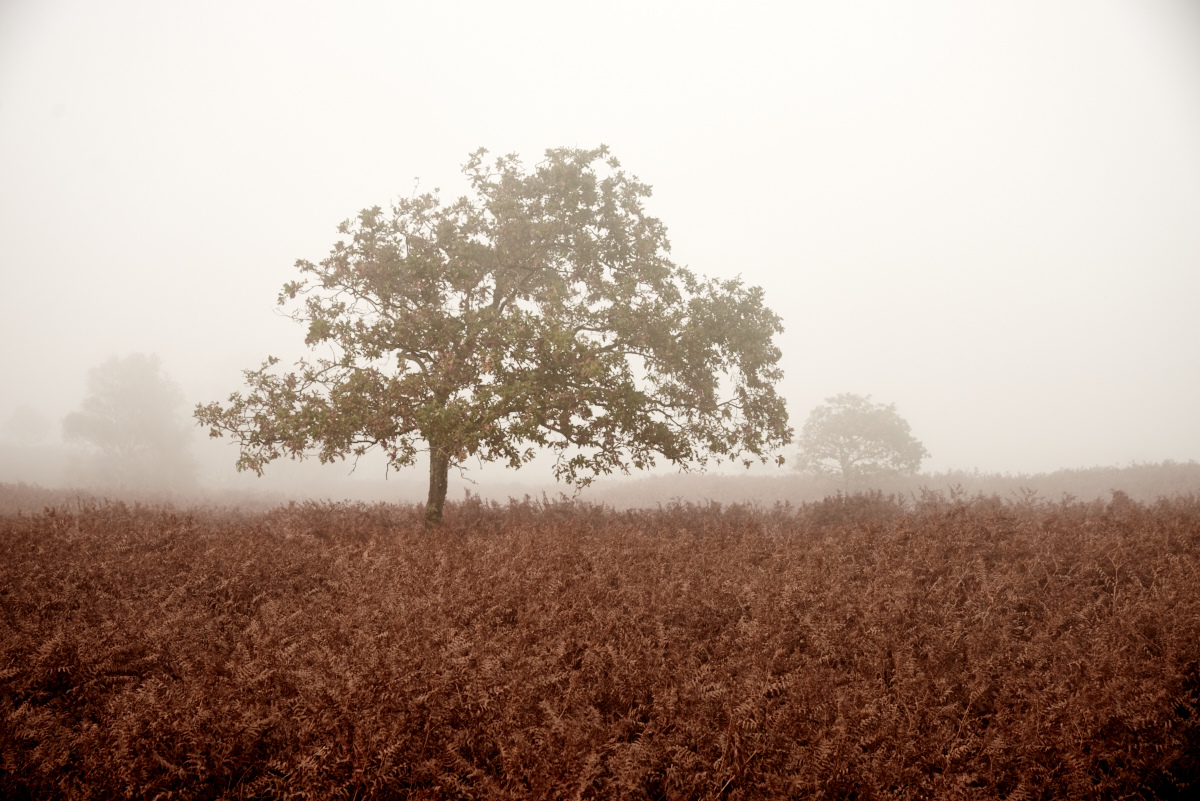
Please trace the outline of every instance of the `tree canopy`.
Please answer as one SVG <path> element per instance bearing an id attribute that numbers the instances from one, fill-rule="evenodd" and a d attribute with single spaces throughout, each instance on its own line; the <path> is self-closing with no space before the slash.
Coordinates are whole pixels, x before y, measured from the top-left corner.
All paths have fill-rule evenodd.
<path id="1" fill-rule="evenodd" d="M 63 418 L 64 440 L 82 446 L 89 452 L 78 477 L 90 483 L 128 487 L 178 488 L 194 482 L 196 466 L 190 450 L 191 431 L 183 411 L 184 399 L 178 387 L 163 371 L 158 356 L 134 353 L 124 358 L 113 357 L 88 372 L 86 395 L 79 410 Z"/>
<path id="2" fill-rule="evenodd" d="M 449 470 L 473 458 L 521 466 L 543 448 L 555 452 L 555 478 L 582 485 L 601 474 L 652 466 L 659 457 L 685 468 L 703 468 L 707 459 L 762 460 L 792 439 L 784 403 L 775 391 L 780 353 L 771 338 L 782 330 L 779 317 L 763 305 L 763 291 L 736 280 L 704 280 L 671 261 L 665 226 L 643 208 L 651 187 L 626 174 L 604 146 L 593 150 L 554 148 L 530 171 L 513 154 L 488 161 L 484 149 L 473 153 L 463 169 L 471 192 L 448 204 L 435 191 L 398 200 L 389 211 L 370 207 L 339 227 L 341 238 L 322 262 L 296 261 L 301 279 L 286 284 L 278 299 L 307 330 L 305 343 L 320 354 L 286 372 L 275 372 L 276 358 L 245 374 L 249 392 L 196 408 L 196 417 L 215 436 L 231 433 L 242 445 L 238 468 L 259 472 L 274 458 L 315 452 L 322 462 L 356 456 L 382 448 L 392 468 L 410 466 L 422 450 L 430 454 L 430 489 L 426 520 L 440 522 Z"/>
<path id="3" fill-rule="evenodd" d="M 871 403 L 870 397 L 844 393 L 828 398 L 811 412 L 804 425 L 799 439 L 800 449 L 797 468 L 817 474 L 840 476 L 847 485 L 852 480 L 880 474 L 911 474 L 919 470 L 922 460 L 929 455 L 924 446 L 911 435 L 909 423 L 897 414 L 895 404 L 886 405 Z"/>

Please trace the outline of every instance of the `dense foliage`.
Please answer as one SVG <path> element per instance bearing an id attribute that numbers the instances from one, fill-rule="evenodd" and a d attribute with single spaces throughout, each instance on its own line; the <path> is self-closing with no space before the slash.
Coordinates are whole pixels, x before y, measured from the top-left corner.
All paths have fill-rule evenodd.
<path id="1" fill-rule="evenodd" d="M 259 513 L 82 503 L 0 520 L 0 796 L 15 798 L 763 798 L 1066 798 L 1181 797 L 1200 777 L 1200 503 L 1193 496 L 1140 505 L 1117 493 L 1110 503 L 969 501 L 929 496 L 907 506 L 878 494 L 839 498 L 797 508 L 678 507 L 618 513 L 576 504 L 450 504 L 443 530 L 427 535 L 421 507 L 306 504 Z"/>
<path id="2" fill-rule="evenodd" d="M 774 388 L 782 375 L 773 336 L 782 331 L 780 317 L 764 305 L 762 289 L 731 281 L 704 280 L 670 260 L 666 227 L 643 208 L 651 187 L 626 174 L 604 146 L 593 150 L 554 148 L 530 171 L 514 155 L 487 161 L 478 150 L 463 167 L 471 192 L 445 205 L 436 192 L 398 200 L 389 212 L 371 207 L 338 228 L 343 238 L 321 262 L 297 261 L 302 279 L 285 285 L 279 303 L 299 302 L 291 316 L 307 328 L 306 343 L 318 353 L 293 372 L 277 373 L 271 358 L 258 371 L 246 371 L 248 393 L 196 408 L 196 417 L 215 437 L 229 432 L 242 446 L 238 467 L 259 472 L 274 458 L 316 453 L 322 461 L 351 458 L 379 448 L 396 470 L 412 464 L 421 450 L 430 456 L 428 520 L 440 522 L 450 470 L 471 461 L 500 461 L 516 468 L 544 450 L 556 454 L 555 477 L 585 486 L 594 476 L 649 467 L 659 458 L 687 468 L 718 460 L 761 459 L 792 440 L 785 404 Z"/>

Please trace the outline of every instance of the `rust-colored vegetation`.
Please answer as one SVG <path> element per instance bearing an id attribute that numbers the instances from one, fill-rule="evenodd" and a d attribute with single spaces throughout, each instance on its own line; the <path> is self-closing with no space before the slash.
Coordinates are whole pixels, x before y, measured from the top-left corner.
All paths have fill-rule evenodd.
<path id="1" fill-rule="evenodd" d="M 80 503 L 0 520 L 0 795 L 7 798 L 1061 798 L 1188 797 L 1200 777 L 1200 501 L 1189 496 L 1142 505 L 1118 493 L 1107 504 L 926 497 L 906 505 L 878 494 L 765 510 L 709 505 L 624 513 L 568 503 L 460 504 L 448 506 L 444 529 L 427 534 L 418 507 L 308 504 L 251 512 Z"/>

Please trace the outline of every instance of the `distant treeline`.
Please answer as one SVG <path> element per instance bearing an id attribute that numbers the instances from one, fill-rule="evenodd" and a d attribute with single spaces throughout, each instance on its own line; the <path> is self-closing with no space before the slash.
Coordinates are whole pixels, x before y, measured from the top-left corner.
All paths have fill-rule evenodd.
<path id="1" fill-rule="evenodd" d="M 28 483 L 0 483 L 0 516 L 27 515 L 41 512 L 46 509 L 76 509 L 108 503 L 126 502 L 139 505 L 181 508 L 203 507 L 210 508 L 224 507 L 246 511 L 263 511 L 287 503 L 288 498 L 275 494 L 229 490 L 178 492 L 159 490 L 139 490 L 111 491 L 65 488 L 50 488 Z"/>
<path id="2" fill-rule="evenodd" d="M 1003 474 L 961 471 L 882 477 L 849 485 L 848 492 L 840 479 L 793 473 L 779 476 L 688 474 L 600 481 L 577 496 L 581 500 L 618 509 L 651 508 L 677 501 L 692 503 L 737 503 L 765 506 L 812 503 L 837 494 L 880 493 L 913 502 L 929 491 L 952 495 L 998 497 L 1009 500 L 1033 497 L 1048 501 L 1109 499 L 1116 490 L 1135 500 L 1149 503 L 1159 498 L 1200 493 L 1200 462 L 1166 463 L 1064 470 L 1043 474 Z M 263 511 L 291 500 L 323 499 L 348 500 L 377 500 L 409 487 L 402 482 L 362 482 L 357 488 L 339 481 L 325 485 L 311 479 L 290 489 L 284 484 L 269 484 L 259 491 L 251 489 L 200 488 L 190 492 L 137 490 L 122 491 L 40 487 L 37 483 L 0 483 L 0 515 L 35 511 L 54 506 L 92 500 L 113 500 L 181 506 L 224 506 Z M 567 485 L 523 486 L 514 482 L 491 487 L 480 485 L 478 494 L 485 499 L 498 500 L 527 493 L 557 497 L 571 492 Z M 411 501 L 416 498 L 394 496 L 394 500 Z"/>
<path id="3" fill-rule="evenodd" d="M 1086 501 L 1110 497 L 1114 491 L 1121 491 L 1134 500 L 1148 501 L 1200 492 L 1200 462 L 1166 463 L 1062 470 L 1041 474 L 1001 474 L 976 471 L 951 471 L 903 476 L 886 476 L 849 484 L 848 493 L 877 492 L 914 500 L 931 491 L 975 497 L 979 495 L 1015 499 L 1033 495 L 1044 500 L 1059 501 L 1066 497 Z M 687 502 L 747 503 L 763 506 L 809 503 L 847 491 L 842 479 L 795 473 L 779 476 L 688 474 L 653 477 L 637 480 L 601 483 L 583 495 L 587 500 L 620 508 L 650 507 L 676 500 Z"/>

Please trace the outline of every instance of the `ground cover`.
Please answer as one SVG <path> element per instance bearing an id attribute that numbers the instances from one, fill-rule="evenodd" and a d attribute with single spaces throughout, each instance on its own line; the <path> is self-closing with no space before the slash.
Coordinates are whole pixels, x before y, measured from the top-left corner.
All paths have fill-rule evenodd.
<path id="1" fill-rule="evenodd" d="M 1191 496 L 1140 504 L 1118 493 L 1107 503 L 928 495 L 905 502 L 875 494 L 769 509 L 708 505 L 621 512 L 572 503 L 452 504 L 441 531 L 425 531 L 418 506 L 299 504 L 261 512 L 78 502 L 0 519 L 0 796 L 16 798 L 763 798 L 1052 798 L 1185 797 L 1200 773 L 1200 501 Z"/>

